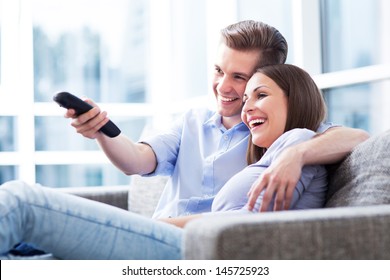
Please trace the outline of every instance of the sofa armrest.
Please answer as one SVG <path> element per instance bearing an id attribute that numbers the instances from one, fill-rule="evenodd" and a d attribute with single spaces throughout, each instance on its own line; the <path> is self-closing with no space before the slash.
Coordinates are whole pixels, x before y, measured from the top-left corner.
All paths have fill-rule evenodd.
<path id="1" fill-rule="evenodd" d="M 217 216 L 211 216 L 196 220 L 188 224 L 185 229 L 184 240 L 184 258 L 189 259 L 336 259 L 390 259 L 390 205 L 336 208 L 288 211 L 256 214 L 229 214 L 223 217 Z"/>
<path id="2" fill-rule="evenodd" d="M 72 194 L 89 199 L 104 203 L 124 209 L 128 211 L 128 195 L 130 187 L 128 186 L 103 186 L 99 187 L 82 187 L 57 189 L 64 192 Z"/>

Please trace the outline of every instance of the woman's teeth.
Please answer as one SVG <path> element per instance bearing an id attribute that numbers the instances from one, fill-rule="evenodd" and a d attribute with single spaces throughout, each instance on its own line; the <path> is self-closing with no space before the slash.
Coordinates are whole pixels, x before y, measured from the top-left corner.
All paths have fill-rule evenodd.
<path id="1" fill-rule="evenodd" d="M 254 119 L 256 120 L 251 120 L 249 123 L 250 128 L 252 128 L 259 125 L 264 123 L 265 121 L 265 119 Z"/>

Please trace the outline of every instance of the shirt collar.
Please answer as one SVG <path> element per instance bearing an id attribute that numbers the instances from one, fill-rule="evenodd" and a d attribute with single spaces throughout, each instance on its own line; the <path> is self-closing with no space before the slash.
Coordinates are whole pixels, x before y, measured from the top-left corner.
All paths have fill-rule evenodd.
<path id="1" fill-rule="evenodd" d="M 227 131 L 227 130 L 223 125 L 221 119 L 222 121 L 222 117 L 220 114 L 216 113 L 214 113 L 209 119 L 205 121 L 203 125 L 206 126 L 214 126 L 218 128 L 223 132 Z M 249 131 L 246 125 L 242 122 L 239 123 L 230 129 Z"/>

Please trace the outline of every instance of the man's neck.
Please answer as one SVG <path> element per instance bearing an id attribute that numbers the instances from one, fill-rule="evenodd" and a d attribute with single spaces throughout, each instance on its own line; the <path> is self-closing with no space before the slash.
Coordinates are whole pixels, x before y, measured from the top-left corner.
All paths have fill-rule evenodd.
<path id="1" fill-rule="evenodd" d="M 241 123 L 241 117 L 239 116 L 226 117 L 222 116 L 222 122 L 223 126 L 227 129 L 229 129 L 240 123 Z"/>

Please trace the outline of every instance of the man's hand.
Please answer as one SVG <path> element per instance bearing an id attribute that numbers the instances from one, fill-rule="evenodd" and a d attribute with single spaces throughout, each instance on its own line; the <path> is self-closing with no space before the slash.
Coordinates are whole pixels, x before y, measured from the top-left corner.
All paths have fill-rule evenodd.
<path id="1" fill-rule="evenodd" d="M 101 112 L 100 108 L 91 100 L 85 98 L 84 102 L 85 101 L 94 107 L 94 108 L 83 114 L 75 117 L 75 111 L 72 109 L 68 109 L 65 114 L 65 118 L 73 118 L 71 125 L 76 128 L 77 133 L 81 134 L 87 138 L 94 139 L 98 137 L 100 128 L 104 126 L 109 120 L 106 112 Z"/>
<path id="2" fill-rule="evenodd" d="M 289 209 L 295 188 L 301 175 L 301 171 L 303 166 L 301 155 L 294 147 L 290 147 L 282 152 L 277 158 L 261 175 L 254 183 L 248 193 L 249 198 L 248 205 L 249 210 L 252 210 L 258 197 L 263 190 L 265 190 L 261 206 L 260 211 L 267 211 L 272 200 L 275 197 L 274 211 L 285 209 L 285 210 Z"/>
<path id="3" fill-rule="evenodd" d="M 348 154 L 359 144 L 369 138 L 369 134 L 363 130 L 344 127 L 333 127 L 307 141 L 285 149 L 252 186 L 248 194 L 249 198 L 248 204 L 249 210 L 252 210 L 256 200 L 261 192 L 265 189 L 265 191 L 260 211 L 266 211 L 275 195 L 275 201 L 274 210 L 289 209 L 291 202 L 294 190 L 300 178 L 302 169 L 304 165 L 321 164 L 332 164 L 341 161 Z"/>

